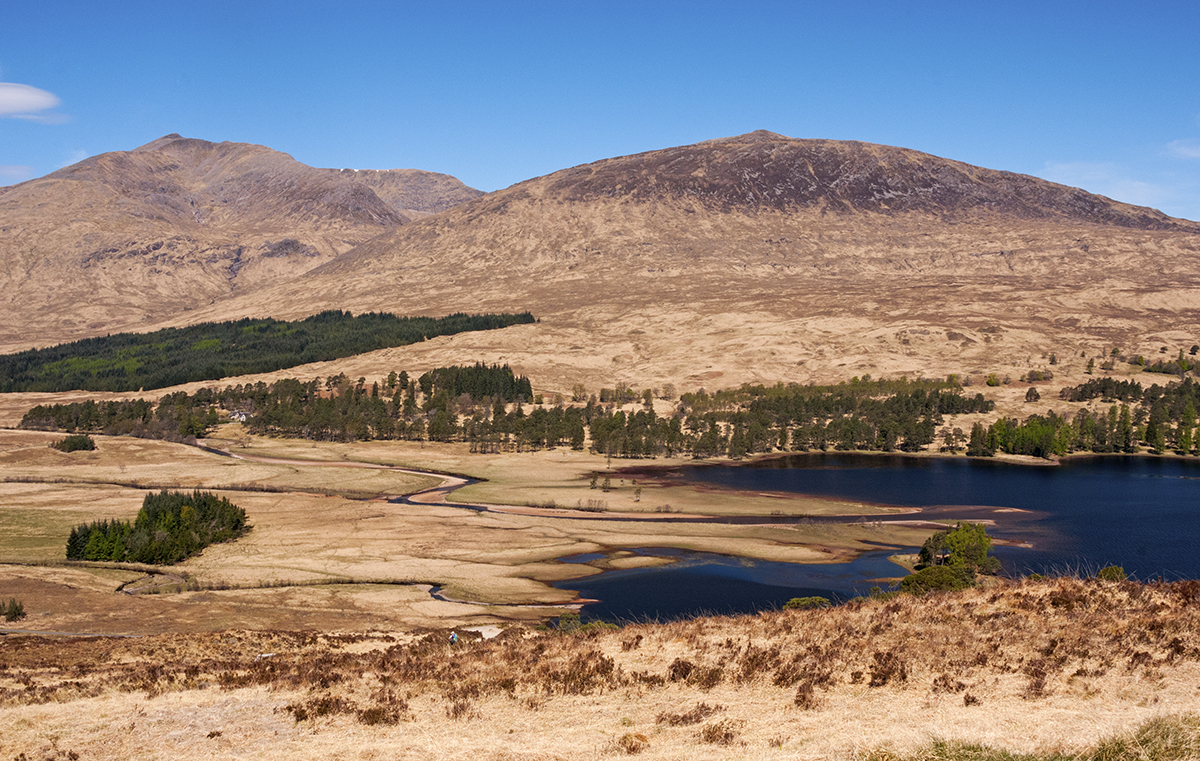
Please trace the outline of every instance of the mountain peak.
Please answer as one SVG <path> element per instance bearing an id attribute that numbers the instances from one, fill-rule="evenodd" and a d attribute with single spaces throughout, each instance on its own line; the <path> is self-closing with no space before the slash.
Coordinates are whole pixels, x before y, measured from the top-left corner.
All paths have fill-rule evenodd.
<path id="1" fill-rule="evenodd" d="M 639 202 L 695 202 L 715 211 L 793 211 L 807 208 L 837 214 L 886 214 L 913 213 L 958 219 L 997 218 L 1050 219 L 1144 229 L 1196 229 L 1195 225 L 1149 208 L 1135 206 L 1026 175 L 987 169 L 913 150 L 864 142 L 790 138 L 763 129 L 747 134 L 600 161 L 552 174 L 528 184 L 545 182 L 549 193 L 569 202 L 621 198 Z"/>
<path id="2" fill-rule="evenodd" d="M 177 133 L 170 133 L 134 149 L 133 152 L 143 152 L 157 150 L 173 141 L 183 139 L 181 135 Z"/>
<path id="3" fill-rule="evenodd" d="M 795 139 L 790 137 L 764 129 L 761 129 L 739 135 L 713 139 L 708 141 L 704 141 L 699 145 L 727 144 L 738 143 L 754 143 L 788 141 Z"/>

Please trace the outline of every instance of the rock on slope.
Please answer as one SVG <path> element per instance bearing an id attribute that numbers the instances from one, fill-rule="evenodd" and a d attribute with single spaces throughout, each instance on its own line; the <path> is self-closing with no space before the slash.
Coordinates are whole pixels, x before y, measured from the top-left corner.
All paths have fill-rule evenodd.
<path id="1" fill-rule="evenodd" d="M 201 305 L 303 273 L 375 235 L 481 194 L 451 177 L 411 169 L 367 173 L 309 167 L 267 147 L 237 143 L 215 143 L 169 135 L 131 151 L 102 154 L 36 180 L 0 190 L 0 344 L 28 346 L 142 326 L 149 322 L 174 318 Z"/>

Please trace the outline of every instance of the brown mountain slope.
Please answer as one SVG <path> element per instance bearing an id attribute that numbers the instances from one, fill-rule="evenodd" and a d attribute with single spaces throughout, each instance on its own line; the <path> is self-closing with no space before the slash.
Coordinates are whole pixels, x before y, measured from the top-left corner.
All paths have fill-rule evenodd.
<path id="1" fill-rule="evenodd" d="M 1045 366 L 1052 352 L 1065 362 L 1060 372 L 1116 345 L 1134 353 L 1189 346 L 1200 336 L 1200 225 L 1031 177 L 989 170 L 902 149 L 859 143 L 794 139 L 761 132 L 598 162 L 520 183 L 373 239 L 290 283 L 202 310 L 193 319 L 262 314 L 293 318 L 325 308 L 385 309 L 406 313 L 531 309 L 542 322 L 489 335 L 461 336 L 348 364 L 347 372 L 371 375 L 397 363 L 429 364 L 474 359 L 512 362 L 548 389 L 567 390 L 572 384 L 722 386 L 748 381 L 832 380 L 862 374 L 1013 373 Z"/>
<path id="2" fill-rule="evenodd" d="M 484 192 L 469 187 L 450 175 L 411 169 L 374 170 L 323 170 L 334 173 L 357 184 L 368 187 L 381 199 L 410 218 L 415 218 L 443 211 L 464 202 L 482 196 Z"/>
<path id="3" fill-rule="evenodd" d="M 379 233 L 407 223 L 412 216 L 439 210 L 480 194 L 451 177 L 412 170 L 364 173 L 311 168 L 265 146 L 210 142 L 169 135 L 132 151 L 102 154 L 36 180 L 0 190 L 0 344 L 25 346 L 143 326 L 148 322 L 173 319 L 197 306 L 305 272 Z"/>

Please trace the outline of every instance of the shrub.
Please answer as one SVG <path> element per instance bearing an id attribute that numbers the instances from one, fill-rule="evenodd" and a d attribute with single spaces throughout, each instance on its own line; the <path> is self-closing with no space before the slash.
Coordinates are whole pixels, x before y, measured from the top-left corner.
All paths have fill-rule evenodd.
<path id="1" fill-rule="evenodd" d="M 723 667 L 719 665 L 709 667 L 699 667 L 693 670 L 687 682 L 690 685 L 706 691 L 712 689 L 720 683 L 723 675 Z"/>
<path id="2" fill-rule="evenodd" d="M 922 594 L 933 591 L 964 589 L 975 585 L 975 574 L 971 569 L 963 565 L 941 565 L 927 567 L 902 579 L 900 583 L 900 590 L 907 593 L 916 594 Z"/>
<path id="3" fill-rule="evenodd" d="M 618 748 L 626 754 L 631 755 L 639 754 L 649 746 L 649 741 L 645 734 L 637 733 L 626 733 L 617 742 Z"/>
<path id="4" fill-rule="evenodd" d="M 880 687 L 894 681 L 899 682 L 906 681 L 908 676 L 907 666 L 903 659 L 891 651 L 883 652 L 876 651 L 873 656 L 873 662 L 870 667 L 870 674 L 869 687 Z"/>
<path id="5" fill-rule="evenodd" d="M 680 714 L 676 714 L 665 712 L 659 714 L 656 719 L 657 724 L 667 724 L 671 726 L 690 725 L 697 724 L 714 715 L 725 710 L 724 706 L 718 705 L 712 706 L 702 702 L 687 712 Z"/>
<path id="6" fill-rule="evenodd" d="M 687 681 L 696 667 L 693 663 L 684 659 L 676 658 L 671 664 L 668 669 L 668 677 L 670 681 Z"/>
<path id="7" fill-rule="evenodd" d="M 794 705 L 804 710 L 814 710 L 820 707 L 821 703 L 815 692 L 815 685 L 810 681 L 804 681 L 799 684 L 793 701 Z"/>
<path id="8" fill-rule="evenodd" d="M 78 451 L 92 451 L 96 449 L 95 443 L 91 436 L 84 434 L 73 434 L 51 444 L 52 447 L 62 452 L 67 453 Z"/>
<path id="9" fill-rule="evenodd" d="M 398 712 L 383 706 L 374 706 L 363 710 L 358 713 L 359 722 L 370 726 L 379 725 L 393 725 L 398 723 L 400 717 Z"/>
<path id="10" fill-rule="evenodd" d="M 791 599 L 783 606 L 785 610 L 823 608 L 830 607 L 831 603 L 829 599 L 821 596 L 811 596 L 807 597 L 799 597 Z"/>
<path id="11" fill-rule="evenodd" d="M 14 598 L 10 598 L 5 606 L 3 606 L 3 614 L 6 622 L 12 622 L 20 620 L 26 617 L 23 602 L 19 601 Z"/>
<path id="12" fill-rule="evenodd" d="M 737 736 L 738 723 L 728 719 L 721 720 L 704 726 L 696 735 L 705 743 L 726 746 L 733 744 Z"/>
<path id="13" fill-rule="evenodd" d="M 1106 581 L 1113 581 L 1118 582 L 1127 580 L 1127 575 L 1122 566 L 1111 565 L 1101 569 L 1097 574 L 1096 578 Z"/>

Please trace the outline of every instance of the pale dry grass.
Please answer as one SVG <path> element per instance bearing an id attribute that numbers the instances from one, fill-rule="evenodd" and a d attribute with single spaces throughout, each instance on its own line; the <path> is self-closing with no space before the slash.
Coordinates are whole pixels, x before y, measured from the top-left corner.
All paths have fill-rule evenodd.
<path id="1" fill-rule="evenodd" d="M 918 598 L 864 600 L 834 609 L 627 626 L 622 631 L 536 634 L 516 627 L 486 642 L 467 632 L 455 648 L 446 644 L 446 628 L 427 633 L 350 635 L 235 631 L 202 635 L 66 642 L 28 638 L 9 639 L 0 650 L 0 751 L 12 756 L 50 745 L 89 758 L 275 756 L 283 749 L 302 758 L 605 758 L 635 750 L 642 758 L 852 758 L 885 748 L 891 756 L 919 751 L 933 739 L 981 743 L 1022 753 L 1077 752 L 1159 716 L 1200 711 L 1200 624 L 1195 583 L 1155 586 L 1065 579 Z"/>
<path id="2" fill-rule="evenodd" d="M 554 613 L 535 606 L 570 604 L 576 594 L 547 584 L 645 562 L 619 554 L 591 565 L 563 564 L 557 558 L 580 553 L 666 546 L 788 562 L 838 562 L 883 543 L 918 545 L 929 531 L 907 525 L 871 523 L 831 524 L 753 525 L 591 519 L 615 515 L 534 510 L 529 514 L 485 513 L 438 504 L 400 504 L 373 497 L 403 494 L 441 481 L 390 468 L 420 466 L 440 470 L 460 470 L 491 479 L 486 484 L 519 499 L 523 478 L 536 498 L 539 488 L 559 488 L 631 501 L 632 483 L 616 478 L 613 493 L 589 489 L 585 475 L 603 459 L 585 454 L 559 452 L 474 456 L 463 446 L 375 442 L 347 445 L 251 438 L 230 448 L 238 456 L 276 458 L 276 462 L 223 457 L 192 447 L 151 440 L 97 436 L 98 450 L 65 455 L 49 447 L 56 434 L 0 430 L 1 498 L 0 562 L 60 562 L 71 526 L 100 519 L 133 519 L 148 489 L 203 487 L 227 497 L 246 510 L 253 530 L 237 541 L 212 547 L 168 571 L 174 575 L 152 585 L 165 594 L 132 596 L 73 589 L 69 573 L 56 580 L 56 569 L 0 565 L 0 593 L 28 597 L 32 629 L 105 633 L 216 630 L 250 622 L 262 627 L 359 629 L 435 623 L 455 625 L 529 619 Z M 714 511 L 741 498 L 737 493 L 662 485 L 682 510 Z M 842 503 L 748 496 L 746 513 L 784 504 L 796 510 L 833 511 Z M 429 585 L 441 586 L 448 599 L 468 604 L 430 598 Z"/>

